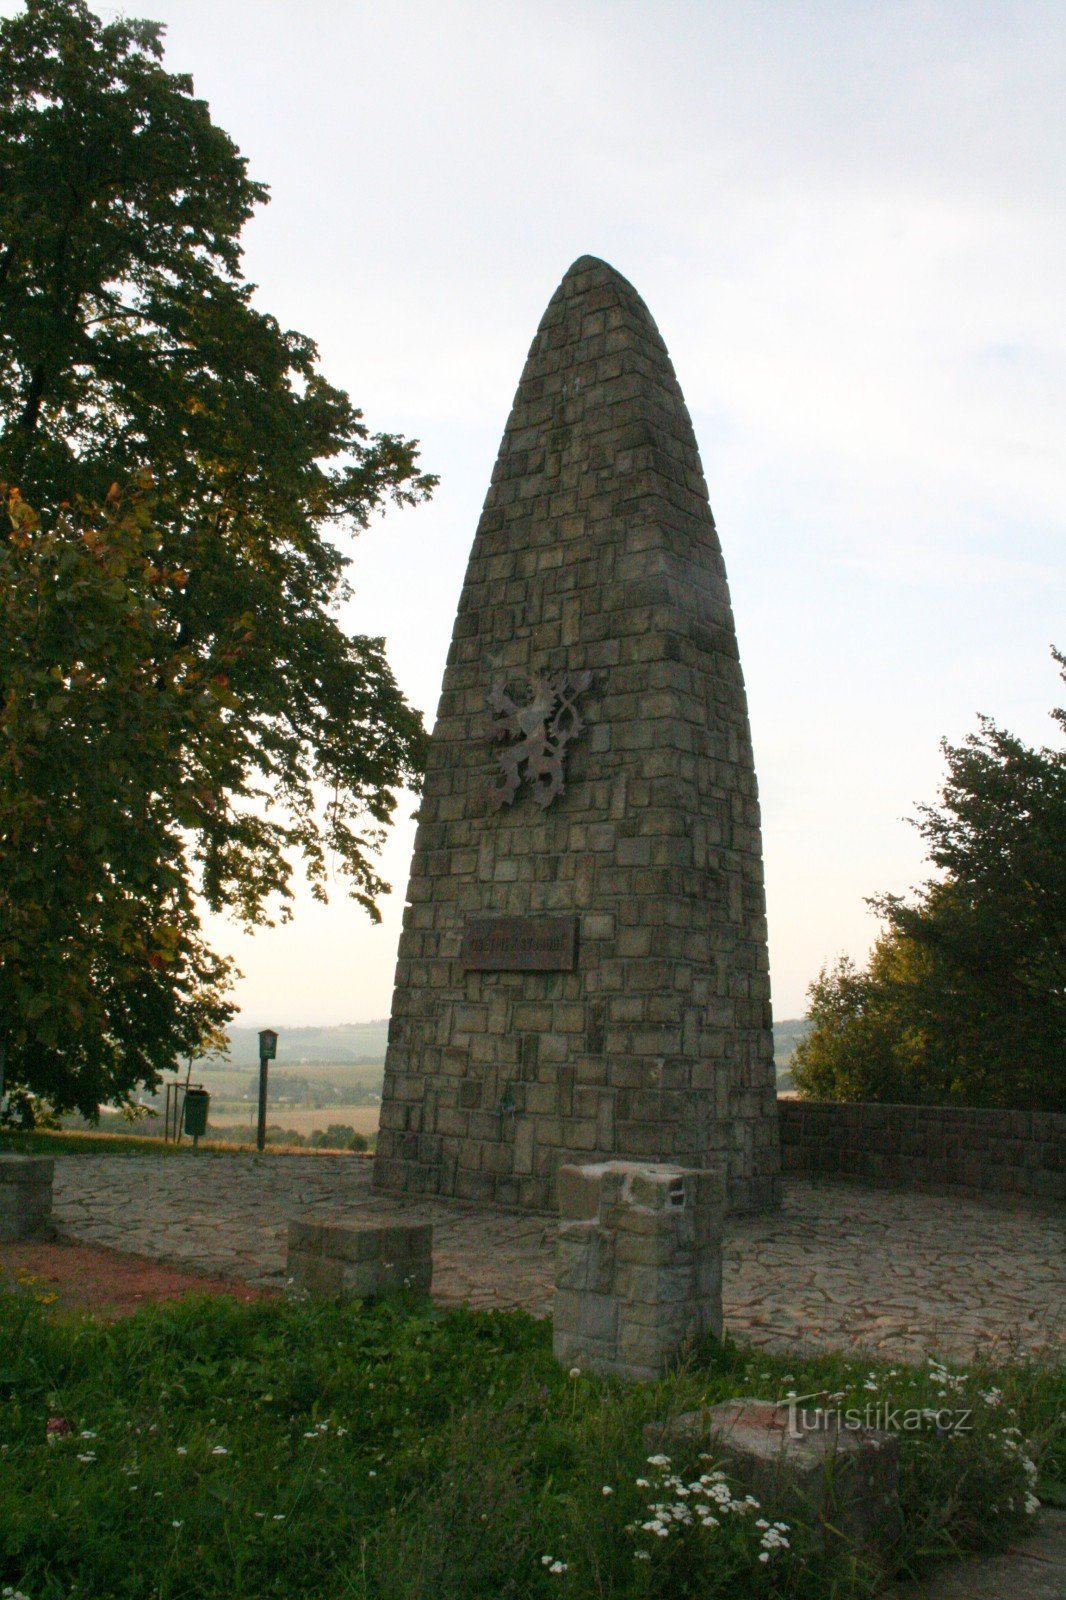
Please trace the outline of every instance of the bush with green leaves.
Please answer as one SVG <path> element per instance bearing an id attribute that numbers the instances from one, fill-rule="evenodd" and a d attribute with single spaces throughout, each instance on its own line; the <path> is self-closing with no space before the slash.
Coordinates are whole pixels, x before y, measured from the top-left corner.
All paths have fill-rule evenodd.
<path id="1" fill-rule="evenodd" d="M 822 972 L 809 991 L 809 1030 L 795 1048 L 791 1069 L 795 1086 L 806 1098 L 945 1104 L 1057 1111 L 1066 1107 L 1066 749 L 1033 748 L 985 718 L 961 746 L 944 745 L 948 771 L 938 805 L 920 807 L 917 824 L 939 876 L 926 884 L 913 904 L 888 894 L 869 901 L 888 923 L 863 970 L 845 957 Z M 1066 729 L 1066 711 L 1057 708 L 1051 716 Z M 1053 653 L 1066 678 L 1066 658 Z"/>

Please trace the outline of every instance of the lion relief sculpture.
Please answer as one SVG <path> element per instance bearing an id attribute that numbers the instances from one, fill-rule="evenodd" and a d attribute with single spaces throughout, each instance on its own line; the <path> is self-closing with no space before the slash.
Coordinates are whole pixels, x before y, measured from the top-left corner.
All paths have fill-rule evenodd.
<path id="1" fill-rule="evenodd" d="M 564 755 L 567 744 L 581 733 L 583 726 L 575 701 L 591 684 L 592 674 L 587 671 L 576 673 L 537 674 L 524 678 L 512 676 L 495 680 L 487 698 L 494 716 L 494 732 L 498 739 L 508 741 L 498 755 L 503 782 L 491 792 L 490 799 L 493 810 L 512 804 L 524 778 L 532 788 L 534 801 L 543 809 L 565 790 Z M 511 693 L 516 687 L 520 691 L 518 700 Z"/>

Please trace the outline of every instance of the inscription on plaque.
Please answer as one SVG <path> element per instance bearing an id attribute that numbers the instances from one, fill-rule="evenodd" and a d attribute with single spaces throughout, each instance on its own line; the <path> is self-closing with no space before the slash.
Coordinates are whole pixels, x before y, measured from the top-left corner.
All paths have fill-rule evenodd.
<path id="1" fill-rule="evenodd" d="M 463 966 L 468 970 L 499 971 L 529 970 L 534 971 L 570 971 L 576 966 L 577 917 L 524 917 L 510 916 L 472 920 L 465 930 L 460 954 Z"/>

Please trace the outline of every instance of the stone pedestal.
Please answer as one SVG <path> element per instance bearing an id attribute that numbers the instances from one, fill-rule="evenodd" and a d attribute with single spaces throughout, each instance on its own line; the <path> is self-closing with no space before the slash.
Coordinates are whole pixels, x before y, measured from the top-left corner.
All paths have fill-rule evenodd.
<path id="1" fill-rule="evenodd" d="M 899 1535 L 898 1472 L 898 1436 L 866 1426 L 844 1426 L 838 1413 L 751 1399 L 736 1399 L 678 1417 L 665 1424 L 650 1424 L 643 1433 L 646 1447 L 669 1455 L 680 1449 L 703 1448 L 773 1516 L 796 1517 L 818 1530 L 822 1544 L 842 1539 L 856 1551 L 876 1557 L 886 1551 Z"/>
<path id="2" fill-rule="evenodd" d="M 304 1219 L 289 1222 L 288 1232 L 287 1273 L 295 1289 L 349 1300 L 374 1298 L 407 1290 L 428 1293 L 432 1278 L 432 1225 L 426 1224 L 403 1226 L 384 1226 L 357 1223 L 347 1224 Z"/>
<path id="3" fill-rule="evenodd" d="M 641 1380 L 657 1379 L 686 1341 L 707 1332 L 722 1335 L 721 1268 L 722 1186 L 714 1174 L 665 1165 L 610 1162 L 602 1164 L 560 1169 L 558 1184 L 561 1224 L 558 1235 L 553 1347 L 557 1359 L 564 1365 Z"/>
<path id="4" fill-rule="evenodd" d="M 0 1240 L 14 1240 L 50 1233 L 54 1172 L 54 1161 L 48 1157 L 0 1154 Z"/>

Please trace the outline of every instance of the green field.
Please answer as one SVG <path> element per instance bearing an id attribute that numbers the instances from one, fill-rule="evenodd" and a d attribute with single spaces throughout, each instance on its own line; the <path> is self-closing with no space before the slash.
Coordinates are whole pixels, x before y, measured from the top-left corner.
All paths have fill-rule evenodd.
<path id="1" fill-rule="evenodd" d="M 270 1066 L 268 1077 L 268 1138 L 277 1144 L 280 1131 L 297 1135 L 295 1142 L 343 1125 L 373 1142 L 379 1121 L 382 1068 L 376 1063 L 343 1063 L 309 1070 Z M 207 1139 L 224 1139 L 230 1131 L 243 1142 L 256 1125 L 258 1105 L 258 1072 L 226 1065 L 201 1063 L 190 1081 L 207 1089 L 211 1097 Z M 109 1134 L 133 1133 L 157 1141 L 164 1133 L 165 1088 L 153 1096 L 141 1095 L 142 1116 L 132 1121 L 123 1113 L 104 1108 L 96 1127 Z M 63 1129 L 74 1132 L 86 1132 L 94 1126 L 78 1115 L 62 1118 Z M 185 1084 L 184 1073 L 178 1081 Z"/>
<path id="2" fill-rule="evenodd" d="M 324 1109 L 295 1108 L 274 1106 L 268 1107 L 268 1121 L 271 1125 L 306 1136 L 317 1130 L 324 1130 L 333 1125 L 346 1125 L 367 1137 L 377 1132 L 379 1120 L 379 1105 L 341 1105 Z M 256 1107 L 229 1108 L 212 1104 L 209 1121 L 209 1131 L 221 1135 L 231 1128 L 247 1129 L 256 1126 Z"/>
<path id="3" fill-rule="evenodd" d="M 268 1070 L 268 1086 L 272 1103 L 307 1104 L 353 1104 L 364 1103 L 373 1095 L 380 1097 L 383 1075 L 383 1062 L 322 1063 L 296 1066 L 285 1063 L 270 1063 Z M 258 1068 L 202 1062 L 193 1066 L 192 1082 L 203 1084 L 215 1099 L 239 1102 L 246 1097 L 253 1100 L 257 1094 Z"/>

